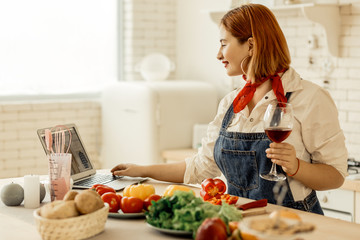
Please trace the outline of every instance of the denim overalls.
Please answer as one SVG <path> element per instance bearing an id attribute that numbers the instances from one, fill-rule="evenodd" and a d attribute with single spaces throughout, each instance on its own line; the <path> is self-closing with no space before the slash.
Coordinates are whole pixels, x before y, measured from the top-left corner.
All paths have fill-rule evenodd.
<path id="1" fill-rule="evenodd" d="M 277 204 L 274 196 L 273 189 L 275 182 L 262 179 L 258 174 L 270 171 L 272 163 L 266 156 L 265 152 L 271 142 L 265 133 L 266 132 L 254 133 L 228 132 L 227 129 L 234 116 L 233 109 L 233 105 L 231 105 L 224 117 L 218 138 L 215 143 L 214 154 L 215 161 L 227 180 L 228 190 L 229 194 L 235 195 L 256 200 L 266 198 L 269 203 Z M 289 186 L 288 179 L 285 179 L 288 190 L 283 201 L 282 205 L 288 207 L 316 213 L 323 214 L 323 212 L 314 190 L 302 201 L 295 201 Z M 281 167 L 277 165 L 277 172 L 283 172 Z M 288 93 L 285 97 L 289 98 L 291 93 Z"/>

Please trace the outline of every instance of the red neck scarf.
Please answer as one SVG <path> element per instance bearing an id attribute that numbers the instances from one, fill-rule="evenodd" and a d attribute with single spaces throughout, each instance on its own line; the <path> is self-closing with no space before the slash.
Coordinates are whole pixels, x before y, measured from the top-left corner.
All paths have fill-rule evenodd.
<path id="1" fill-rule="evenodd" d="M 282 84 L 282 82 L 278 73 L 282 73 L 286 70 L 284 69 L 278 72 L 277 72 L 273 75 L 261 78 L 261 81 L 258 83 L 251 83 L 251 81 L 246 79 L 246 75 L 243 75 L 243 79 L 247 82 L 246 84 L 235 98 L 233 102 L 233 109 L 234 113 L 237 113 L 244 109 L 245 107 L 250 101 L 252 99 L 257 87 L 259 86 L 266 81 L 270 79 L 272 80 L 272 87 L 278 101 L 279 102 L 287 102 L 287 100 L 284 94 L 284 90 Z"/>

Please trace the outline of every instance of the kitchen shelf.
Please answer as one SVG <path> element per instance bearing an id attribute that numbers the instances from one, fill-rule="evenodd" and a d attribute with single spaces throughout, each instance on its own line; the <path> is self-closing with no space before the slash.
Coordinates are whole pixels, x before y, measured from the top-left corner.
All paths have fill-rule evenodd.
<path id="1" fill-rule="evenodd" d="M 340 5 L 336 4 L 324 4 L 306 3 L 301 4 L 297 4 L 276 6 L 270 8 L 274 13 L 292 10 L 301 11 L 305 18 L 313 22 L 318 23 L 324 28 L 328 51 L 332 56 L 337 57 L 339 56 L 339 37 L 341 28 Z M 224 10 L 209 10 L 207 11 L 211 18 L 214 23 L 219 24 L 221 17 L 230 9 Z"/>

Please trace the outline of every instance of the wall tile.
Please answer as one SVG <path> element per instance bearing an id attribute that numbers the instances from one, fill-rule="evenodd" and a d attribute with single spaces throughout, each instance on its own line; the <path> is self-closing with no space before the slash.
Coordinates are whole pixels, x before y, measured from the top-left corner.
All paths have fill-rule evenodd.
<path id="1" fill-rule="evenodd" d="M 341 21 L 342 27 L 340 35 L 339 49 L 340 57 L 330 57 L 333 64 L 334 68 L 326 77 L 329 81 L 327 87 L 337 105 L 339 112 L 339 118 L 342 129 L 343 128 L 349 153 L 349 155 L 360 161 L 360 98 L 360 4 L 358 1 L 344 0 L 340 0 L 340 4 L 347 4 L 340 7 Z M 277 15 L 281 26 L 287 39 L 292 56 L 292 66 L 305 78 L 321 85 L 325 77 L 323 68 L 324 62 L 330 56 L 327 51 L 324 32 L 322 28 L 319 24 L 314 24 L 306 20 L 300 15 L 290 14 L 281 16 Z M 318 38 L 319 48 L 314 50 L 309 53 L 305 42 L 307 34 L 315 34 Z M 309 65 L 309 56 L 311 56 L 314 64 Z"/>
<path id="2" fill-rule="evenodd" d="M 101 106 L 99 101 L 90 100 L 88 101 L 71 101 L 51 103 L 5 104 L 0 104 L 0 127 L 1 131 L 0 138 L 0 178 L 25 176 L 27 174 L 47 174 L 48 163 L 44 151 L 38 138 L 36 130 L 40 128 L 50 127 L 60 124 L 75 123 L 78 127 L 85 144 L 87 151 L 91 152 L 91 158 L 97 168 L 101 167 L 99 160 L 99 144 L 101 144 Z"/>

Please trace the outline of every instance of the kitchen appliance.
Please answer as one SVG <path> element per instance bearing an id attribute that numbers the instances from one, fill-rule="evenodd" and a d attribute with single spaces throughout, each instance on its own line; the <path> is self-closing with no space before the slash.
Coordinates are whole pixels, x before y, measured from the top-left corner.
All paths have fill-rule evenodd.
<path id="1" fill-rule="evenodd" d="M 105 89 L 102 94 L 102 131 L 103 131 L 101 156 L 103 168 L 111 168 L 120 163 L 154 164 L 164 162 L 161 156 L 162 151 L 168 149 L 192 148 L 193 128 L 194 124 L 206 124 L 213 120 L 216 113 L 218 103 L 217 94 L 215 87 L 209 83 L 194 81 L 172 81 L 147 81 L 119 82 Z"/>
<path id="2" fill-rule="evenodd" d="M 348 161 L 348 170 L 349 176 L 346 178 L 354 180 L 359 179 L 360 179 L 360 162 L 357 161 L 353 158 L 349 158 Z"/>
<path id="3" fill-rule="evenodd" d="M 354 217 L 355 211 L 355 192 L 353 191 L 341 189 L 335 189 L 333 190 L 321 191 L 317 191 L 317 195 L 324 212 L 324 215 L 327 216 L 347 221 L 351 222 L 355 221 Z M 349 176 L 345 178 L 347 179 L 355 180 L 360 178 L 360 163 L 353 158 L 348 158 L 348 170 Z"/>

